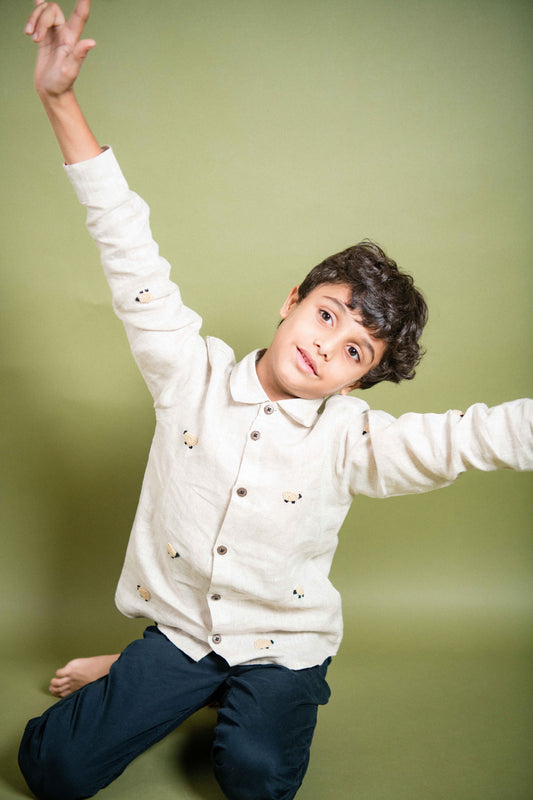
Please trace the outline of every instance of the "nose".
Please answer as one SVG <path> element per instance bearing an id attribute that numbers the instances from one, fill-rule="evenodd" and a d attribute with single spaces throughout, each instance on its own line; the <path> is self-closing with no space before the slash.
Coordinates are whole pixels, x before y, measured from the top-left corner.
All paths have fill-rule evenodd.
<path id="1" fill-rule="evenodd" d="M 339 328 L 340 329 L 325 332 L 325 331 L 318 332 L 313 344 L 317 347 L 318 355 L 322 356 L 326 362 L 330 361 L 343 347 L 346 336 L 345 332 Z"/>
<path id="2" fill-rule="evenodd" d="M 318 355 L 322 356 L 325 360 L 325 362 L 329 360 L 331 348 L 328 345 L 325 340 L 320 340 L 322 341 L 315 340 L 314 344 L 317 348 Z"/>

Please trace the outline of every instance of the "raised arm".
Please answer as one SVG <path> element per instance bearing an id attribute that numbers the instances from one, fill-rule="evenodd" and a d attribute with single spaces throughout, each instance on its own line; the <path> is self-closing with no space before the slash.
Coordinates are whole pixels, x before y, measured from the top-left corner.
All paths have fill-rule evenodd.
<path id="1" fill-rule="evenodd" d="M 68 22 L 57 3 L 37 3 L 24 30 L 39 46 L 35 76 L 35 87 L 49 117 L 67 165 L 66 170 L 80 202 L 86 207 L 88 229 L 100 251 L 102 264 L 112 292 L 114 309 L 124 323 L 133 353 L 155 402 L 161 406 L 171 404 L 178 387 L 183 385 L 193 369 L 205 369 L 207 354 L 205 341 L 198 335 L 202 319 L 183 304 L 178 287 L 169 278 L 170 266 L 160 255 L 150 229 L 148 207 L 138 195 L 130 190 L 111 149 L 104 153 L 88 126 L 75 97 L 73 87 L 86 55 L 95 44 L 93 39 L 80 39 L 90 11 L 90 0 L 78 0 Z"/>
<path id="2" fill-rule="evenodd" d="M 97 44 L 93 39 L 80 39 L 90 11 L 90 0 L 78 0 L 70 18 L 66 20 L 62 10 L 56 3 L 39 2 L 35 0 L 36 7 L 26 23 L 25 31 L 38 45 L 38 53 L 34 79 L 35 87 L 50 121 L 66 163 L 72 164 L 90 159 L 100 154 L 102 149 L 93 134 L 78 104 L 73 88 L 86 55 Z"/>

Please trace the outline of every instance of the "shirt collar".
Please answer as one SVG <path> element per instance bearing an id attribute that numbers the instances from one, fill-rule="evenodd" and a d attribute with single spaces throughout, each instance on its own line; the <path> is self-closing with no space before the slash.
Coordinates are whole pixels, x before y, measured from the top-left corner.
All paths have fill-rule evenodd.
<path id="1" fill-rule="evenodd" d="M 262 387 L 257 375 L 256 362 L 259 355 L 264 350 L 254 350 L 235 365 L 230 376 L 230 391 L 234 401 L 249 404 L 255 404 L 270 403 L 269 399 Z M 293 398 L 279 401 L 271 404 L 277 406 L 286 414 L 297 422 L 307 427 L 313 425 L 316 420 L 318 411 L 324 401 L 322 398 L 312 399 Z"/>

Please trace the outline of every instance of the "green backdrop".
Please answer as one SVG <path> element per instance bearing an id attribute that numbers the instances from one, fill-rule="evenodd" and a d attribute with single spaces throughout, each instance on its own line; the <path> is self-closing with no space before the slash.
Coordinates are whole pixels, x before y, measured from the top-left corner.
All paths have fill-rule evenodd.
<path id="1" fill-rule="evenodd" d="M 270 341 L 284 295 L 320 259 L 365 237 L 374 238 L 416 278 L 430 305 L 425 358 L 413 383 L 370 389 L 364 399 L 393 413 L 461 408 L 479 400 L 492 404 L 532 393 L 532 324 L 532 6 L 519 0 L 269 0 L 197 0 L 95 0 L 87 34 L 98 40 L 79 82 L 78 95 L 100 142 L 113 144 L 131 184 L 151 205 L 153 229 L 189 304 L 204 316 L 204 333 L 222 336 L 241 355 Z M 141 631 L 144 623 L 124 620 L 114 608 L 113 595 L 134 512 L 153 427 L 151 404 L 111 308 L 94 247 L 61 166 L 61 157 L 32 87 L 34 46 L 21 34 L 32 3 L 2 1 L 0 35 L 2 258 L 2 559 L 2 726 L 0 750 L 0 798 L 26 797 L 13 757 L 24 721 L 50 704 L 44 690 L 51 672 L 71 657 L 120 649 Z M 358 498 L 344 527 L 332 578 L 344 597 L 346 640 L 329 673 L 334 697 L 322 713 L 301 800 L 449 800 L 525 800 L 531 796 L 531 477 L 523 473 L 466 474 L 455 486 L 434 494 L 381 501 Z M 204 760 L 213 715 L 207 711 L 141 758 L 102 798 L 221 798 Z"/>

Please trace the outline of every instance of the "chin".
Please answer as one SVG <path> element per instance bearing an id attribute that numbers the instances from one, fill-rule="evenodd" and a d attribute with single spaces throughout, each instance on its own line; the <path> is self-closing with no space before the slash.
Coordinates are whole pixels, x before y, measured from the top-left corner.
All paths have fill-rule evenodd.
<path id="1" fill-rule="evenodd" d="M 302 399 L 308 399 L 313 400 L 318 399 L 322 399 L 328 395 L 323 395 L 322 392 L 310 390 L 296 395 Z"/>

